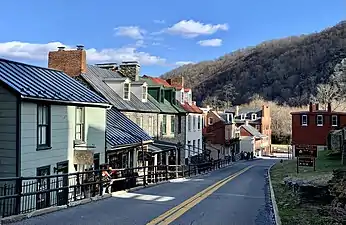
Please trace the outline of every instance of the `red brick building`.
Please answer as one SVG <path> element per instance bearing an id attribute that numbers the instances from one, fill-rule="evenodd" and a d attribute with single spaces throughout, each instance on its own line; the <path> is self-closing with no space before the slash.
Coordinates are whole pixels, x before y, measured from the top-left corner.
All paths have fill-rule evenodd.
<path id="1" fill-rule="evenodd" d="M 342 127 L 346 126 L 346 112 L 338 112 L 332 111 L 331 104 L 328 104 L 327 110 L 323 110 L 319 109 L 319 104 L 314 104 L 310 103 L 309 111 L 292 112 L 292 141 L 293 149 L 295 145 L 313 145 L 318 147 L 316 148 L 324 148 L 327 146 L 328 136 L 330 131 L 342 128 Z"/>

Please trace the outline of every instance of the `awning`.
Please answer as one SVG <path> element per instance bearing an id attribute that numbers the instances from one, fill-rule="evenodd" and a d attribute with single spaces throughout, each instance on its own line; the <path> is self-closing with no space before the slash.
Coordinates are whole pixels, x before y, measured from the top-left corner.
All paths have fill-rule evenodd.
<path id="1" fill-rule="evenodd" d="M 177 147 L 176 145 L 168 143 L 154 143 L 156 142 L 153 143 L 148 145 L 148 149 L 150 152 L 157 153 L 172 151 L 172 150 L 175 151 Z"/>

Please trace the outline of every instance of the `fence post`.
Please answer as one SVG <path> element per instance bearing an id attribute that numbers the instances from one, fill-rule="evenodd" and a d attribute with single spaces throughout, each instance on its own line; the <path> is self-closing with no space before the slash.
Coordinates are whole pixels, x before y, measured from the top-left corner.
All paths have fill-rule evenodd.
<path id="1" fill-rule="evenodd" d="M 15 190 L 16 198 L 15 209 L 15 213 L 16 215 L 20 214 L 21 208 L 21 204 L 22 188 L 22 183 L 23 179 L 24 178 L 20 177 L 16 180 L 16 186 Z"/>
<path id="2" fill-rule="evenodd" d="M 168 165 L 166 165 L 165 168 L 165 175 L 167 181 L 168 179 Z"/>

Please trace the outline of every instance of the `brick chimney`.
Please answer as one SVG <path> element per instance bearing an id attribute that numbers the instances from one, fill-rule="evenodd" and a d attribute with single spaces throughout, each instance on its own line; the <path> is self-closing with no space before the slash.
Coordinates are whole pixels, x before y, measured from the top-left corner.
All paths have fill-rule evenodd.
<path id="1" fill-rule="evenodd" d="M 48 57 L 48 67 L 52 69 L 55 69 L 60 70 L 64 72 L 68 75 L 72 77 L 78 76 L 83 73 L 86 73 L 87 68 L 86 65 L 86 52 L 83 45 L 77 45 L 77 49 L 73 49 L 65 50 L 65 47 L 58 47 L 58 50 L 49 52 Z"/>
<path id="2" fill-rule="evenodd" d="M 327 110 L 328 112 L 332 112 L 332 110 L 331 103 L 328 103 Z"/>
<path id="3" fill-rule="evenodd" d="M 182 76 L 178 76 L 180 77 L 176 77 L 169 79 L 166 80 L 170 85 L 175 86 L 179 86 L 183 88 L 184 88 L 184 77 Z"/>
<path id="4" fill-rule="evenodd" d="M 316 110 L 316 105 L 318 108 L 318 104 L 314 104 L 311 102 L 310 101 L 309 108 L 310 113 L 311 112 L 315 112 Z"/>
<path id="5" fill-rule="evenodd" d="M 140 64 L 136 61 L 124 61 L 119 65 L 120 71 L 121 73 L 127 77 L 131 79 L 131 81 L 137 81 L 139 80 L 140 70 Z"/>
<path id="6" fill-rule="evenodd" d="M 267 118 L 269 118 L 271 116 L 270 113 L 270 107 L 267 105 L 262 105 L 262 117 Z"/>

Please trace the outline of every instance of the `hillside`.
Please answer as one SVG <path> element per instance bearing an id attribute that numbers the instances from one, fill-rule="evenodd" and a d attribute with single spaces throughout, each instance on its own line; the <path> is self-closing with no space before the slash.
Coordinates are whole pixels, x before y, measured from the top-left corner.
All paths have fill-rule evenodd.
<path id="1" fill-rule="evenodd" d="M 281 104 L 286 103 L 293 106 L 304 105 L 308 103 L 310 96 L 316 92 L 316 85 L 320 83 L 324 83 L 333 71 L 335 65 L 346 57 L 346 20 L 334 26 L 326 29 L 320 32 L 307 35 L 297 36 L 264 42 L 254 47 L 251 47 L 227 54 L 215 60 L 205 61 L 195 64 L 191 64 L 182 66 L 162 75 L 162 77 L 168 78 L 176 76 L 184 76 L 187 84 L 193 88 L 194 92 L 194 98 L 200 103 L 209 96 L 217 97 L 221 100 L 225 100 L 224 88 L 234 86 L 235 91 L 233 104 L 241 104 L 249 102 L 252 96 L 258 95 L 269 101 L 275 101 Z"/>

